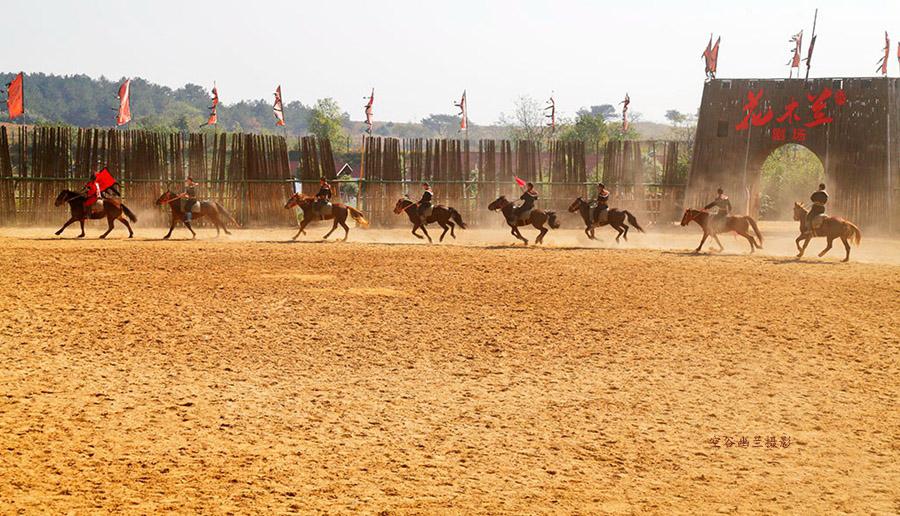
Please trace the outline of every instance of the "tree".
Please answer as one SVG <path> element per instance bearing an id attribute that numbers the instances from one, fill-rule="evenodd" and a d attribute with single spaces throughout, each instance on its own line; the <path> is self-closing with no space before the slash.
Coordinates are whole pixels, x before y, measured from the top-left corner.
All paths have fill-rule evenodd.
<path id="1" fill-rule="evenodd" d="M 545 136 L 544 125 L 544 113 L 543 106 L 531 96 L 523 95 L 515 101 L 512 115 L 501 114 L 499 124 L 508 127 L 509 134 L 512 139 L 537 141 L 543 140 Z"/>
<path id="2" fill-rule="evenodd" d="M 338 152 L 346 152 L 347 143 L 346 133 L 343 127 L 344 120 L 350 118 L 347 114 L 342 112 L 337 102 L 331 98 L 319 99 L 310 111 L 308 117 L 308 131 L 319 138 L 331 140 L 333 149 Z"/>
<path id="3" fill-rule="evenodd" d="M 423 118 L 421 122 L 424 127 L 438 137 L 445 138 L 459 131 L 460 119 L 458 116 L 443 114 L 430 114 L 427 118 Z"/>
<path id="4" fill-rule="evenodd" d="M 593 146 L 603 146 L 609 139 L 609 126 L 603 113 L 596 111 L 592 108 L 589 110 L 582 108 L 577 113 L 574 123 L 566 124 L 560 133 L 560 139 L 567 140 L 579 140 Z"/>
<path id="5" fill-rule="evenodd" d="M 596 106 L 590 106 L 590 113 L 595 116 L 599 115 L 605 120 L 611 120 L 619 117 L 615 107 L 610 104 L 603 104 Z"/>
<path id="6" fill-rule="evenodd" d="M 686 121 L 687 116 L 676 110 L 672 109 L 667 111 L 665 115 L 666 119 L 670 121 L 673 126 L 677 127 Z"/>

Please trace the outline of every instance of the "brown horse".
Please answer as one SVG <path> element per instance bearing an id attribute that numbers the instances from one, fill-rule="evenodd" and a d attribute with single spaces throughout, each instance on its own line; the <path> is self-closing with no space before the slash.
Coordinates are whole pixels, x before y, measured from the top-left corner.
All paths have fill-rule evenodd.
<path id="1" fill-rule="evenodd" d="M 318 220 L 333 220 L 333 225 L 330 231 L 324 235 L 323 239 L 327 239 L 339 225 L 345 230 L 345 235 L 343 241 L 347 240 L 349 233 L 349 228 L 346 223 L 348 215 L 352 217 L 360 227 L 367 228 L 369 224 L 362 213 L 354 208 L 340 203 L 333 203 L 330 210 L 320 215 L 316 205 L 317 198 L 296 193 L 290 197 L 285 205 L 286 209 L 298 207 L 302 210 L 304 216 L 299 229 L 291 240 L 296 240 L 301 234 L 305 234 L 305 227 L 312 222 Z"/>
<path id="2" fill-rule="evenodd" d="M 747 239 L 751 247 L 751 255 L 757 248 L 762 249 L 763 238 L 755 220 L 749 216 L 726 216 L 723 225 L 712 217 L 708 211 L 704 210 L 686 209 L 680 225 L 687 226 L 692 220 L 703 228 L 703 236 L 695 253 L 699 253 L 708 236 L 712 236 L 718 245 L 721 252 L 724 248 L 718 238 L 717 233 L 733 231 Z M 758 243 L 749 233 L 750 226 L 758 239 Z"/>
<path id="3" fill-rule="evenodd" d="M 540 232 L 535 241 L 535 244 L 543 244 L 543 238 L 549 230 L 543 226 L 546 222 L 553 229 L 558 229 L 560 226 L 556 219 L 556 213 L 552 211 L 545 211 L 535 208 L 530 211 L 528 219 L 523 220 L 515 216 L 513 203 L 508 200 L 505 196 L 501 196 L 490 204 L 487 208 L 491 211 L 500 211 L 503 215 L 507 223 L 511 228 L 511 234 L 528 245 L 528 240 L 518 231 L 518 226 L 524 226 L 530 224 Z M 509 219 L 516 217 L 515 224 L 510 223 Z"/>
<path id="4" fill-rule="evenodd" d="M 408 216 L 410 221 L 413 225 L 412 234 L 420 239 L 424 238 L 415 231 L 419 228 L 423 230 L 424 236 L 432 244 L 432 240 L 426 229 L 426 225 L 432 223 L 437 223 L 443 230 L 439 238 L 439 242 L 442 242 L 449 229 L 451 237 L 455 239 L 454 229 L 457 224 L 462 230 L 467 228 L 458 211 L 452 207 L 446 207 L 442 205 L 434 205 L 432 209 L 432 214 L 425 218 L 425 222 L 423 223 L 417 211 L 418 204 L 405 197 L 398 199 L 393 210 L 395 214 L 400 214 L 405 212 Z"/>
<path id="5" fill-rule="evenodd" d="M 793 219 L 800 222 L 800 236 L 795 240 L 799 253 L 797 257 L 803 257 L 805 250 L 813 237 L 827 237 L 827 246 L 817 255 L 821 257 L 831 250 L 834 239 L 840 238 L 845 247 L 846 255 L 843 262 L 849 261 L 850 253 L 850 242 L 851 238 L 856 246 L 860 245 L 861 238 L 861 231 L 855 224 L 838 217 L 826 217 L 820 227 L 814 231 L 808 227 L 808 210 L 801 204 L 795 201 Z M 805 240 L 801 249 L 800 240 Z"/>
<path id="6" fill-rule="evenodd" d="M 196 238 L 196 233 L 193 229 L 190 222 L 185 219 L 185 205 L 187 199 L 167 189 L 155 202 L 156 206 L 170 205 L 172 217 L 170 228 L 168 232 L 163 238 L 169 239 L 177 222 L 181 222 L 192 233 L 192 238 Z M 200 207 L 200 212 L 196 213 L 192 213 L 192 218 L 197 219 L 202 217 L 206 217 L 215 225 L 217 232 L 216 236 L 220 236 L 220 227 L 227 235 L 231 234 L 228 230 L 225 224 L 225 220 L 229 220 L 236 226 L 240 226 L 234 218 L 222 205 L 215 201 L 196 201 Z"/>
<path id="7" fill-rule="evenodd" d="M 101 210 L 86 209 L 84 205 L 86 198 L 84 194 L 79 193 L 68 190 L 62 190 L 55 201 L 55 206 L 59 206 L 66 202 L 70 204 L 70 219 L 54 234 L 59 235 L 71 224 L 76 221 L 80 221 L 81 233 L 78 238 L 85 237 L 84 223 L 86 219 L 101 219 L 105 217 L 108 223 L 108 229 L 99 238 L 103 239 L 112 231 L 116 220 L 125 225 L 129 232 L 129 238 L 133 238 L 133 231 L 128 221 L 123 214 L 133 222 L 137 221 L 136 215 L 120 201 L 111 199 L 103 199 Z"/>
<path id="8" fill-rule="evenodd" d="M 645 232 L 636 219 L 629 211 L 611 208 L 607 210 L 607 219 L 604 223 L 593 220 L 591 212 L 591 205 L 579 197 L 569 206 L 568 211 L 571 213 L 579 212 L 585 223 L 585 234 L 592 240 L 596 239 L 594 233 L 594 228 L 609 225 L 617 231 L 616 242 L 618 243 L 621 236 L 627 241 L 627 235 L 630 227 L 625 223 L 626 218 L 631 225 L 641 232 Z"/>

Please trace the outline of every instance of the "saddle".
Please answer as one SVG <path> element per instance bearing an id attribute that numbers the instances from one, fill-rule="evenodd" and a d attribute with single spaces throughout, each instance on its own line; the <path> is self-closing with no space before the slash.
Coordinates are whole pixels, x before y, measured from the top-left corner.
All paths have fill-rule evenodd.
<path id="1" fill-rule="evenodd" d="M 316 200 L 316 207 L 315 212 L 320 218 L 324 220 L 325 215 L 331 212 L 333 205 L 330 201 L 323 204 Z"/>
<path id="2" fill-rule="evenodd" d="M 820 229 L 828 217 L 824 214 L 818 214 L 812 218 L 811 223 L 811 227 L 814 232 Z"/>
<path id="3" fill-rule="evenodd" d="M 607 222 L 610 209 L 599 210 L 599 207 L 592 207 L 590 214 L 591 220 L 596 224 L 602 224 Z"/>
<path id="4" fill-rule="evenodd" d="M 425 218 L 431 217 L 433 213 L 434 207 L 434 205 L 430 205 L 425 211 L 422 216 Z"/>
<path id="5" fill-rule="evenodd" d="M 198 200 L 194 200 L 194 202 L 192 206 L 191 207 L 191 213 L 196 214 L 200 213 L 201 211 L 201 202 L 203 201 Z"/>
<path id="6" fill-rule="evenodd" d="M 524 224 L 530 217 L 530 215 L 535 208 L 531 208 L 521 213 L 512 215 L 516 218 L 513 222 L 517 224 Z"/>

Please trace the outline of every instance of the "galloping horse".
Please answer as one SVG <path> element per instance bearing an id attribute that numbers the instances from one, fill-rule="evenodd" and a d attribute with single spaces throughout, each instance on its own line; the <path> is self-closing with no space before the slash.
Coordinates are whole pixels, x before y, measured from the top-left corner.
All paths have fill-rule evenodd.
<path id="1" fill-rule="evenodd" d="M 629 211 L 611 208 L 607 210 L 607 220 L 603 222 L 596 222 L 592 217 L 590 204 L 584 201 L 582 197 L 578 197 L 568 208 L 569 213 L 579 212 L 585 223 L 585 234 L 592 240 L 596 239 L 594 233 L 594 228 L 609 225 L 617 231 L 616 242 L 618 243 L 621 236 L 627 241 L 627 235 L 629 230 L 629 226 L 625 224 L 626 216 L 629 223 L 641 232 L 645 232 L 636 219 Z"/>
<path id="2" fill-rule="evenodd" d="M 514 206 L 504 195 L 489 204 L 488 208 L 491 212 L 499 210 L 503 215 L 507 223 L 511 228 L 511 234 L 528 245 L 528 240 L 518 231 L 518 226 L 524 226 L 530 224 L 540 232 L 535 241 L 535 244 L 542 244 L 543 238 L 549 230 L 543 226 L 546 222 L 553 229 L 558 229 L 560 226 L 556 219 L 556 213 L 553 211 L 545 211 L 535 208 L 531 210 L 527 219 L 523 220 L 516 216 L 516 220 L 514 224 L 509 222 L 509 219 L 514 217 Z"/>
<path id="3" fill-rule="evenodd" d="M 808 245 L 813 237 L 827 237 L 827 246 L 817 255 L 821 257 L 831 250 L 834 239 L 840 238 L 844 245 L 846 252 L 844 262 L 849 261 L 850 251 L 850 240 L 852 239 L 857 247 L 860 243 L 862 233 L 857 226 L 850 222 L 838 217 L 826 217 L 820 227 L 814 231 L 808 227 L 808 210 L 801 204 L 795 201 L 793 219 L 800 222 L 800 234 L 795 242 L 799 251 L 798 258 L 802 257 Z M 801 249 L 800 241 L 806 239 Z"/>
<path id="4" fill-rule="evenodd" d="M 66 202 L 70 204 L 70 218 L 55 234 L 60 235 L 66 227 L 76 221 L 80 221 L 81 233 L 78 238 L 85 237 L 84 223 L 85 219 L 101 219 L 105 217 L 108 222 L 108 230 L 98 238 L 104 239 L 113 229 L 115 220 L 118 220 L 125 225 L 129 232 L 129 238 L 133 238 L 133 231 L 128 221 L 123 214 L 133 222 L 137 222 L 137 216 L 122 202 L 105 198 L 102 203 L 102 211 L 93 211 L 84 207 L 85 195 L 68 190 L 62 190 L 55 201 L 55 206 L 59 206 Z"/>
<path id="5" fill-rule="evenodd" d="M 430 244 L 432 240 L 426 229 L 426 225 L 435 222 L 444 230 L 439 238 L 439 242 L 442 242 L 449 229 L 451 237 L 455 239 L 454 227 L 457 225 L 462 229 L 466 229 L 466 225 L 463 221 L 458 211 L 452 207 L 446 207 L 442 205 L 433 205 L 432 214 L 425 218 L 424 224 L 417 212 L 418 205 L 407 197 L 403 197 L 398 200 L 393 210 L 396 215 L 405 212 L 413 225 L 412 234 L 420 239 L 424 238 L 415 231 L 420 227 Z"/>
<path id="6" fill-rule="evenodd" d="M 724 248 L 718 238 L 717 233 L 733 231 L 747 239 L 751 247 L 751 255 L 757 248 L 762 249 L 763 238 L 755 220 L 749 216 L 726 216 L 722 227 L 714 227 L 721 224 L 718 221 L 712 220 L 709 212 L 705 210 L 686 209 L 683 217 L 681 221 L 681 226 L 686 226 L 692 221 L 696 222 L 703 230 L 703 236 L 699 246 L 694 252 L 699 253 L 708 236 L 712 236 L 718 245 L 721 252 Z M 748 233 L 751 226 L 758 239 L 758 242 Z"/>
<path id="7" fill-rule="evenodd" d="M 349 228 L 346 223 L 349 214 L 356 222 L 358 226 L 365 228 L 369 224 L 362 213 L 354 208 L 340 203 L 332 203 L 330 213 L 324 213 L 320 216 L 316 206 L 317 198 L 296 193 L 290 197 L 285 205 L 286 210 L 293 207 L 299 207 L 303 212 L 304 216 L 299 229 L 291 240 L 296 240 L 301 234 L 305 234 L 305 227 L 310 223 L 316 220 L 333 220 L 333 225 L 331 229 L 322 239 L 327 239 L 337 227 L 339 224 L 345 231 L 345 235 L 343 241 L 347 240 L 349 233 Z"/>
<path id="8" fill-rule="evenodd" d="M 176 194 L 167 189 L 155 202 L 158 207 L 167 204 L 171 207 L 172 220 L 169 231 L 163 238 L 169 239 L 177 222 L 182 222 L 187 229 L 192 233 L 192 238 L 196 238 L 196 233 L 193 229 L 189 221 L 185 219 L 185 210 L 184 210 L 186 199 Z M 216 236 L 220 236 L 220 227 L 227 235 L 231 234 L 228 230 L 223 219 L 229 220 L 236 226 L 240 226 L 234 218 L 222 205 L 215 201 L 197 201 L 200 207 L 200 212 L 191 214 L 193 218 L 207 217 L 215 225 L 217 232 Z"/>

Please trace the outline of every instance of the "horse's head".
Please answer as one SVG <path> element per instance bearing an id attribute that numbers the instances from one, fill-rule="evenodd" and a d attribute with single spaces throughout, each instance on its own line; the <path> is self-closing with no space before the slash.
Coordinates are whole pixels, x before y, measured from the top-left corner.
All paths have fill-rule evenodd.
<path id="1" fill-rule="evenodd" d="M 300 205 L 301 193 L 293 193 L 289 198 L 284 206 L 285 209 L 289 209 L 294 207 L 298 207 Z"/>
<path id="2" fill-rule="evenodd" d="M 698 213 L 696 210 L 690 209 L 685 209 L 683 217 L 680 223 L 681 226 L 686 226 L 693 220 L 695 220 Z"/>
<path id="3" fill-rule="evenodd" d="M 395 205 L 393 212 L 396 214 L 400 214 L 411 205 L 414 204 L 408 197 L 409 196 L 404 196 L 399 199 Z"/>
<path id="4" fill-rule="evenodd" d="M 799 202 L 795 202 L 793 209 L 793 220 L 800 221 L 804 220 L 808 213 L 808 210 Z"/>
<path id="5" fill-rule="evenodd" d="M 581 207 L 584 202 L 582 198 L 583 197 L 577 197 L 569 207 L 568 210 L 570 213 L 574 213 L 578 211 Z"/>
<path id="6" fill-rule="evenodd" d="M 162 193 L 160 197 L 155 201 L 155 205 L 160 206 L 167 204 L 173 200 L 178 196 L 168 189 Z"/>
<path id="7" fill-rule="evenodd" d="M 491 211 L 501 210 L 506 207 L 509 203 L 505 196 L 501 196 L 494 201 L 488 205 L 488 209 Z"/>
<path id="8" fill-rule="evenodd" d="M 62 190 L 57 197 L 54 203 L 56 207 L 60 206 L 69 200 L 70 196 L 73 192 L 66 190 Z"/>

